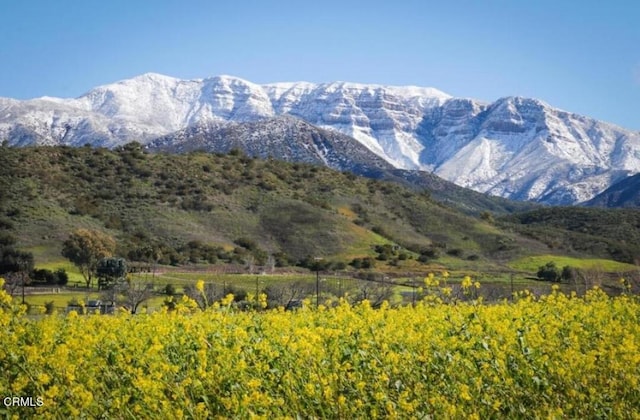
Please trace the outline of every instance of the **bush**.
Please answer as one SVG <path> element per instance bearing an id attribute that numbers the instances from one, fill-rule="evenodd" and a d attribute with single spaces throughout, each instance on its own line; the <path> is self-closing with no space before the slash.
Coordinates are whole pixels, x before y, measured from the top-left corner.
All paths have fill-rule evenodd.
<path id="1" fill-rule="evenodd" d="M 55 305 L 54 301 L 49 301 L 45 303 L 45 313 L 49 315 L 54 313 L 55 311 Z"/>
<path id="2" fill-rule="evenodd" d="M 36 282 L 40 283 L 53 284 L 57 284 L 57 277 L 51 270 L 45 269 L 34 269 L 32 279 Z"/>
<path id="3" fill-rule="evenodd" d="M 543 266 L 540 266 L 537 273 L 537 277 L 542 280 L 554 282 L 559 282 L 562 274 L 554 262 L 552 261 Z"/>
<path id="4" fill-rule="evenodd" d="M 64 268 L 58 268 L 54 273 L 57 278 L 57 284 L 61 286 L 65 286 L 68 282 L 69 278 L 68 274 Z"/>
<path id="5" fill-rule="evenodd" d="M 369 257 L 364 257 L 366 258 L 354 258 L 350 263 L 350 265 L 357 269 L 367 269 L 374 268 L 375 266 L 375 261 L 373 258 Z"/>
<path id="6" fill-rule="evenodd" d="M 172 296 L 176 294 L 176 290 L 175 286 L 169 283 L 164 288 L 164 293 L 169 296 Z"/>
<path id="7" fill-rule="evenodd" d="M 570 266 L 564 266 L 561 273 L 561 279 L 567 281 L 573 280 L 575 277 L 576 273 L 576 269 Z"/>
<path id="8" fill-rule="evenodd" d="M 421 250 L 420 252 L 420 256 L 418 257 L 418 261 L 422 263 L 427 263 L 432 260 L 434 259 L 438 259 L 440 255 L 440 252 L 436 249 L 432 247 L 430 248 L 426 248 Z"/>
<path id="9" fill-rule="evenodd" d="M 458 258 L 462 258 L 464 253 L 462 249 L 456 248 L 452 249 L 448 249 L 446 253 L 451 256 Z"/>
<path id="10" fill-rule="evenodd" d="M 246 249 L 250 251 L 255 251 L 258 247 L 257 243 L 253 240 L 248 238 L 242 237 L 235 240 L 235 243 L 241 247 Z"/>

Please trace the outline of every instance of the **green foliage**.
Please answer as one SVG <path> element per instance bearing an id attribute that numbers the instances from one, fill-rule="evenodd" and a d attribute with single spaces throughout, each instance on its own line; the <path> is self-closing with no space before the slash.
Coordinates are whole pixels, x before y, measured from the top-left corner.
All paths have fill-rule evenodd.
<path id="1" fill-rule="evenodd" d="M 395 183 L 366 179 L 307 164 L 254 159 L 237 151 L 226 155 L 195 152 L 183 155 L 148 154 L 139 144 L 132 143 L 113 150 L 69 147 L 7 148 L 0 156 L 0 224 L 19 241 L 14 246 L 24 249 L 47 248 L 46 255 L 59 254 L 61 244 L 77 229 L 104 232 L 117 239 L 117 246 L 110 253 L 125 256 L 131 261 L 171 265 L 229 262 L 243 265 L 252 256 L 255 265 L 263 265 L 271 254 L 277 266 L 300 264 L 308 255 L 346 262 L 359 258 L 380 256 L 390 262 L 401 261 L 400 254 L 375 253 L 372 246 L 388 243 L 420 254 L 420 261 L 431 262 L 450 249 L 497 266 L 530 253 L 549 254 L 548 244 L 562 244 L 568 232 L 560 228 L 546 226 L 537 240 L 531 240 L 532 233 L 524 225 L 514 228 L 511 221 L 498 220 L 494 226 L 477 217 L 469 217 L 434 201 L 429 197 L 440 194 L 416 191 Z M 595 242 L 603 255 L 618 250 L 627 260 L 632 259 L 633 237 L 623 246 L 605 236 Z M 424 182 L 430 188 L 447 188 L 431 179 Z M 505 206 L 489 209 L 495 215 L 504 213 Z M 477 196 L 470 206 L 476 208 L 485 199 Z M 456 198 L 465 206 L 461 190 L 455 190 Z M 85 282 L 92 271 L 84 267 Z M 0 234 L 0 243 L 7 238 Z"/>
<path id="2" fill-rule="evenodd" d="M 67 284 L 68 280 L 68 275 L 65 269 L 61 268 L 54 271 L 47 269 L 34 269 L 31 277 L 34 283 L 41 283 L 49 285 L 58 285 L 62 286 Z"/>
<path id="3" fill-rule="evenodd" d="M 176 289 L 174 285 L 170 283 L 164 287 L 164 293 L 168 296 L 172 296 L 176 294 Z"/>
<path id="4" fill-rule="evenodd" d="M 440 253 L 438 249 L 434 247 L 429 247 L 421 250 L 420 249 L 420 254 L 418 258 L 418 261 L 423 263 L 427 263 L 440 257 Z"/>
<path id="5" fill-rule="evenodd" d="M 485 221 L 492 224 L 495 222 L 493 215 L 488 211 L 484 211 L 480 214 L 480 218 Z"/>
<path id="6" fill-rule="evenodd" d="M 556 266 L 555 262 L 552 261 L 538 268 L 537 277 L 545 281 L 558 282 L 560 281 L 562 274 L 561 270 Z"/>
<path id="7" fill-rule="evenodd" d="M 355 258 L 348 264 L 350 265 L 356 269 L 370 269 L 375 267 L 375 261 L 373 258 L 369 257 L 366 257 L 362 258 Z"/>
<path id="8" fill-rule="evenodd" d="M 102 258 L 98 263 L 96 269 L 96 274 L 99 280 L 99 289 L 109 289 L 119 282 L 123 281 L 125 279 L 127 272 L 127 265 L 125 260 L 121 258 Z"/>
<path id="9" fill-rule="evenodd" d="M 17 273 L 19 272 L 28 273 L 33 270 L 34 264 L 33 254 L 31 253 L 18 250 L 12 247 L 2 247 L 0 250 L 0 274 L 11 273 Z"/>
<path id="10" fill-rule="evenodd" d="M 292 260 L 299 261 L 309 255 L 329 255 L 341 253 L 342 249 L 339 235 L 335 230 L 335 223 L 332 218 L 324 209 L 320 209 L 305 202 L 283 200 L 267 207 L 261 214 L 260 222 L 263 228 L 278 244 L 281 250 L 287 254 Z"/>
<path id="11" fill-rule="evenodd" d="M 55 302 L 53 301 L 47 301 L 44 306 L 45 306 L 45 314 L 50 315 L 54 313 L 55 313 Z"/>
<path id="12" fill-rule="evenodd" d="M 88 288 L 90 285 L 95 274 L 100 260 L 113 255 L 116 245 L 115 240 L 111 237 L 99 231 L 84 229 L 78 229 L 72 233 L 66 241 L 64 241 L 62 249 L 62 255 L 76 265 L 81 272 L 85 280 Z"/>
<path id="13" fill-rule="evenodd" d="M 613 259 L 620 262 L 635 263 L 640 257 L 640 212 L 635 209 L 605 209 L 574 207 L 550 207 L 504 217 L 500 219 L 501 224 L 506 227 L 545 243 L 550 247 L 561 251 L 570 252 L 574 251 L 600 258 Z"/>
<path id="14" fill-rule="evenodd" d="M 570 266 L 575 270 L 596 270 L 608 273 L 617 273 L 633 271 L 637 270 L 637 266 L 605 259 L 583 258 L 569 257 L 556 255 L 545 254 L 541 255 L 529 256 L 517 259 L 509 263 L 509 267 L 518 270 L 534 272 L 542 265 L 552 260 L 558 267 Z"/>
<path id="15" fill-rule="evenodd" d="M 551 261 L 544 265 L 545 266 L 540 266 L 537 273 L 537 277 L 542 280 L 554 282 L 567 281 L 573 280 L 577 274 L 577 270 L 570 266 L 566 265 L 561 269 L 557 266 L 555 262 Z"/>

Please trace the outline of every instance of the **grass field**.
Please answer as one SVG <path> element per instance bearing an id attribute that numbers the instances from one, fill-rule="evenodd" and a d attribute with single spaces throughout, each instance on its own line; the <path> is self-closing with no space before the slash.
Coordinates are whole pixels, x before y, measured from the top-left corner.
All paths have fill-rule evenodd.
<path id="1" fill-rule="evenodd" d="M 516 270 L 528 271 L 533 273 L 537 271 L 539 267 L 544 265 L 549 262 L 553 261 L 559 267 L 569 266 L 575 268 L 587 270 L 600 270 L 607 273 L 620 273 L 639 270 L 637 266 L 606 259 L 582 259 L 562 256 L 550 255 L 540 255 L 524 257 L 507 264 L 512 268 Z"/>
<path id="2" fill-rule="evenodd" d="M 43 306 L 49 302 L 53 302 L 56 308 L 64 308 L 71 300 L 75 299 L 79 301 L 84 301 L 98 298 L 100 294 L 93 292 L 89 293 L 85 292 L 74 292 L 64 291 L 66 292 L 58 293 L 30 295 L 25 296 L 25 302 L 30 305 Z M 16 300 L 20 300 L 20 298 L 16 296 Z"/>
<path id="3" fill-rule="evenodd" d="M 412 284 L 421 284 L 428 271 L 438 274 L 445 270 L 450 271 L 449 284 L 458 285 L 464 276 L 468 275 L 483 285 L 483 291 L 487 297 L 499 298 L 509 296 L 512 290 L 517 291 L 526 289 L 539 293 L 546 293 L 550 286 L 542 282 L 531 279 L 539 267 L 552 260 L 560 267 L 569 266 L 585 270 L 598 270 L 604 273 L 621 273 L 637 270 L 636 266 L 603 259 L 582 259 L 550 255 L 530 256 L 513 261 L 501 269 L 497 269 L 492 263 L 483 260 L 469 261 L 444 255 L 428 266 L 420 265 L 413 259 L 401 261 L 399 267 L 390 267 L 380 261 L 382 272 L 399 283 Z M 177 293 L 183 293 L 186 286 L 194 285 L 199 280 L 222 287 L 230 287 L 253 293 L 257 289 L 261 291 L 273 286 L 280 286 L 302 282 L 313 288 L 316 278 L 315 273 L 299 268 L 287 273 L 261 274 L 225 274 L 219 272 L 221 266 L 212 266 L 202 265 L 192 269 L 167 266 L 159 266 L 156 273 L 139 273 L 130 275 L 132 279 L 152 283 L 159 294 L 142 305 L 150 310 L 160 309 L 166 296 L 160 295 L 166 285 L 172 285 Z M 33 249 L 38 258 L 36 267 L 54 270 L 61 268 L 65 269 L 69 275 L 69 288 L 63 289 L 63 293 L 27 295 L 26 302 L 32 305 L 43 306 L 48 302 L 54 302 L 54 307 L 63 308 L 73 299 L 82 301 L 99 298 L 96 281 L 91 292 L 72 290 L 73 285 L 84 286 L 84 281 L 77 268 L 68 261 L 51 254 L 48 249 Z M 322 281 L 321 290 L 338 289 L 337 283 L 341 282 L 340 288 L 347 290 L 357 288 L 357 280 L 344 278 L 339 281 L 328 273 L 321 273 Z M 566 292 L 574 291 L 570 285 L 561 285 L 562 290 Z M 363 229 L 361 233 L 376 235 Z M 407 292 L 401 286 L 396 291 Z M 584 287 L 577 292 L 584 294 Z M 406 277 L 404 273 L 414 273 Z M 379 241 L 383 243 L 384 239 L 379 237 Z M 367 250 L 363 245 L 361 251 Z M 423 274 L 416 273 L 424 270 Z"/>

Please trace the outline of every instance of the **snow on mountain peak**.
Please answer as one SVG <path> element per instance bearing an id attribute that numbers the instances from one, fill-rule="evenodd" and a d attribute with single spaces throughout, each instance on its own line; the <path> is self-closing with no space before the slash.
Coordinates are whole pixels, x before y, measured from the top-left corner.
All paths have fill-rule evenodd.
<path id="1" fill-rule="evenodd" d="M 147 73 L 130 79 L 97 87 L 76 99 L 44 98 L 21 101 L 0 98 L 0 136 L 15 145 L 39 144 L 91 144 L 111 147 L 134 140 L 146 143 L 162 136 L 169 142 L 172 133 L 194 126 L 252 123 L 286 115 L 300 119 L 321 128 L 344 134 L 354 138 L 372 152 L 398 168 L 428 170 L 460 185 L 489 193 L 517 199 L 541 200 L 550 203 L 568 204 L 589 199 L 619 178 L 620 171 L 631 173 L 640 172 L 640 133 L 553 108 L 540 100 L 514 96 L 501 98 L 491 103 L 453 97 L 436 89 L 412 86 L 389 86 L 346 82 L 314 83 L 304 82 L 257 84 L 232 76 L 224 75 L 202 79 L 183 80 L 154 73 Z"/>

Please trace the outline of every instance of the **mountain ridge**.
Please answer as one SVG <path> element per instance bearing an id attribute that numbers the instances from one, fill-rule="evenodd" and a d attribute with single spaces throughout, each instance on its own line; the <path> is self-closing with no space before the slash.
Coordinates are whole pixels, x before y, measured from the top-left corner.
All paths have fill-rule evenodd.
<path id="1" fill-rule="evenodd" d="M 520 97 L 505 97 L 490 103 L 454 97 L 433 88 L 387 86 L 340 82 L 321 83 L 291 82 L 259 85 L 233 76 L 218 76 L 202 79 L 184 80 L 148 72 L 134 78 L 98 87 L 75 99 L 43 98 L 22 101 L 0 98 L 0 138 L 7 139 L 10 145 L 53 145 L 58 144 L 114 147 L 132 141 L 151 143 L 160 138 L 169 143 L 172 135 L 179 139 L 189 127 L 209 124 L 252 123 L 285 115 L 293 116 L 318 127 L 352 137 L 370 151 L 396 168 L 427 171 L 463 187 L 507 198 L 554 204 L 574 204 L 587 201 L 619 180 L 640 170 L 640 133 L 552 107 L 540 100 Z"/>
<path id="2" fill-rule="evenodd" d="M 640 174 L 636 174 L 623 179 L 614 184 L 590 200 L 584 203 L 585 206 L 592 207 L 640 207 Z"/>

